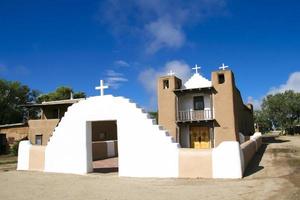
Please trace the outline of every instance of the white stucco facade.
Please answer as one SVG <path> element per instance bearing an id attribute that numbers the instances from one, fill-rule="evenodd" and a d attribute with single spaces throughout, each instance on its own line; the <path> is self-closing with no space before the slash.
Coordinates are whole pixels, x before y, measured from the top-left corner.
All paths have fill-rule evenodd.
<path id="1" fill-rule="evenodd" d="M 50 172 L 58 172 L 67 173 L 84 174 L 92 171 L 91 122 L 105 120 L 117 120 L 117 125 L 119 160 L 119 175 L 133 177 L 178 177 L 178 152 L 179 144 L 173 142 L 171 137 L 157 125 L 153 125 L 153 121 L 149 119 L 147 113 L 144 112 L 128 99 L 121 97 L 114 97 L 110 95 L 104 96 L 92 97 L 78 103 L 71 105 L 59 125 L 55 130 L 46 148 L 45 155 L 45 171 Z"/>
<path id="2" fill-rule="evenodd" d="M 242 178 L 243 176 L 243 165 L 244 161 L 243 158 L 243 154 L 241 150 L 239 142 L 235 141 L 223 141 L 218 147 L 213 149 L 212 156 L 212 164 L 213 178 Z"/>

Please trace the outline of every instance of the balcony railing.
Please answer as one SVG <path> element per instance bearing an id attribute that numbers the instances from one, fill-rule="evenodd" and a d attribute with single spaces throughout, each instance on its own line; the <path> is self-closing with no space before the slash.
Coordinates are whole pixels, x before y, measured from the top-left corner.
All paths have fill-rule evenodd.
<path id="1" fill-rule="evenodd" d="M 198 121 L 211 120 L 213 119 L 212 110 L 210 109 L 208 110 L 194 110 L 182 111 L 178 111 L 177 117 L 177 121 Z"/>

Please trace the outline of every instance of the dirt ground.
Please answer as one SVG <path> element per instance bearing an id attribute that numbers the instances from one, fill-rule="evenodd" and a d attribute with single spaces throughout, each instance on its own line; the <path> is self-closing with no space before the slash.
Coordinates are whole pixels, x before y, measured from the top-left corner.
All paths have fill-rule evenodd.
<path id="1" fill-rule="evenodd" d="M 5 200 L 32 199 L 46 200 L 55 199 L 75 200 L 84 199 L 128 199 L 132 200 L 137 199 L 151 200 L 156 199 L 170 199 L 174 200 L 179 199 L 220 199 L 224 200 L 228 199 L 232 200 L 239 199 L 266 199 L 279 200 L 300 199 L 300 136 L 279 136 L 281 137 L 268 136 L 263 139 L 264 143 L 259 152 L 252 161 L 247 170 L 243 179 L 235 180 L 192 179 L 166 179 L 122 178 L 118 177 L 117 173 L 94 173 L 86 175 L 77 175 L 35 172 L 19 171 L 15 171 L 15 164 L 8 163 L 9 168 L 0 164 L 0 198 Z"/>

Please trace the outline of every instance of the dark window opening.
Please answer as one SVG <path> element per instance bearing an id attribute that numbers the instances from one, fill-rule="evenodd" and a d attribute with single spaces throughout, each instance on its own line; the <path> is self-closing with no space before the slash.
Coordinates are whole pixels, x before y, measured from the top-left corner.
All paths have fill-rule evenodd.
<path id="1" fill-rule="evenodd" d="M 224 74 L 219 74 L 218 77 L 218 82 L 219 84 L 223 84 L 225 82 L 225 78 Z"/>
<path id="2" fill-rule="evenodd" d="M 56 119 L 60 117 L 58 116 L 59 114 L 58 109 L 53 109 L 52 112 L 52 119 Z"/>
<path id="3" fill-rule="evenodd" d="M 176 89 L 180 89 L 181 87 L 181 81 L 177 80 L 176 83 Z"/>
<path id="4" fill-rule="evenodd" d="M 204 110 L 204 100 L 203 96 L 197 96 L 195 97 L 194 98 L 194 102 L 193 100 L 194 104 L 194 110 Z"/>
<path id="5" fill-rule="evenodd" d="M 168 89 L 169 87 L 169 80 L 163 80 L 163 89 Z"/>
<path id="6" fill-rule="evenodd" d="M 38 145 L 42 145 L 42 135 L 35 135 L 35 144 Z"/>

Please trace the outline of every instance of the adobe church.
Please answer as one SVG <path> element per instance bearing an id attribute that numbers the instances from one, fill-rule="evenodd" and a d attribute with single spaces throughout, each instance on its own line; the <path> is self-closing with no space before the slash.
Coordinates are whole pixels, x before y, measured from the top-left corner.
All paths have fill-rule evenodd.
<path id="1" fill-rule="evenodd" d="M 159 78 L 157 86 L 158 96 L 158 112 L 159 124 L 169 131 L 170 133 L 183 148 L 210 148 L 217 147 L 222 141 L 240 141 L 240 137 L 249 136 L 254 133 L 253 108 L 252 104 L 244 105 L 240 93 L 235 84 L 234 73 L 230 70 L 226 70 L 227 66 L 223 64 L 220 70 L 212 72 L 210 81 L 202 76 L 199 72 L 200 67 L 196 65 L 194 69 L 195 73 L 184 85 L 181 80 L 172 73 Z"/>
<path id="2" fill-rule="evenodd" d="M 118 157 L 118 175 L 128 177 L 144 177 L 203 178 L 242 178 L 248 164 L 261 145 L 261 133 L 254 133 L 253 116 L 253 110 L 251 105 L 244 105 L 239 90 L 235 87 L 234 74 L 223 65 L 218 71 L 212 72 L 212 81 L 207 80 L 199 72 L 199 66 L 194 67 L 195 72 L 189 80 L 183 84 L 181 80 L 172 74 L 158 78 L 158 109 L 159 125 L 142 109 L 129 99 L 104 94 L 105 86 L 103 80 L 96 89 L 100 89 L 100 95 L 83 99 L 69 106 L 51 134 L 43 136 L 47 143 L 39 142 L 43 145 L 38 145 L 30 140 L 26 141 L 21 141 L 19 145 L 18 170 L 34 170 L 48 172 L 84 174 L 93 172 L 93 160 L 104 159 L 112 157 Z"/>

